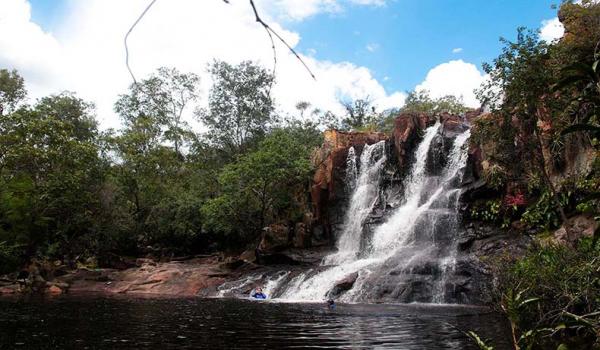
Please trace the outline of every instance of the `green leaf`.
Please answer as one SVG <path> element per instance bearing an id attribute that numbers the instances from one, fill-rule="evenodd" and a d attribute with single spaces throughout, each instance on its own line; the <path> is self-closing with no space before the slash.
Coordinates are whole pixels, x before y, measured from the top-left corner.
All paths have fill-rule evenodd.
<path id="1" fill-rule="evenodd" d="M 540 298 L 534 297 L 535 298 L 530 298 L 524 301 L 519 304 L 519 307 L 522 307 L 530 303 L 535 302 L 539 300 L 540 300 Z"/>
<path id="2" fill-rule="evenodd" d="M 472 340 L 473 340 L 480 350 L 492 350 L 495 349 L 491 346 L 490 346 L 483 340 L 478 336 L 478 334 L 473 331 L 469 331 L 464 334 L 466 335 Z"/>

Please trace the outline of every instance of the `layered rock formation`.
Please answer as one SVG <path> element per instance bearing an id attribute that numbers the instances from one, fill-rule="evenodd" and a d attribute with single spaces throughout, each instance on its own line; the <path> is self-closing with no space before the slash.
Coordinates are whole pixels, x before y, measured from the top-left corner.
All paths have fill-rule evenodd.
<path id="1" fill-rule="evenodd" d="M 334 130 L 325 131 L 323 146 L 314 153 L 312 161 L 316 169 L 311 188 L 311 195 L 313 207 L 314 227 L 317 240 L 325 240 L 332 244 L 334 226 L 339 224 L 342 219 L 339 214 L 347 200 L 345 190 L 345 177 L 346 161 L 350 147 L 354 147 L 359 153 L 366 144 L 373 144 L 389 138 L 385 133 L 359 132 L 345 132 Z"/>

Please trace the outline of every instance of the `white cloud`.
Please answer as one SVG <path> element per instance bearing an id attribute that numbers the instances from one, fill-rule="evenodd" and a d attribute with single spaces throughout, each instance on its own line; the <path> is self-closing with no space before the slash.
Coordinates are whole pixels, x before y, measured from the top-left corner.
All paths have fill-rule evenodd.
<path id="1" fill-rule="evenodd" d="M 60 79 L 60 74 L 54 68 L 54 62 L 62 60 L 62 48 L 58 41 L 50 34 L 46 33 L 36 24 L 30 21 L 30 4 L 24 1 L 0 1 L 0 67 L 18 68 L 23 75 L 27 75 L 29 85 L 36 89 L 42 89 L 46 86 Z"/>
<path id="2" fill-rule="evenodd" d="M 379 49 L 379 44 L 375 43 L 368 43 L 365 48 L 370 52 L 374 52 Z"/>
<path id="3" fill-rule="evenodd" d="M 342 7 L 337 0 L 262 0 L 259 5 L 263 11 L 268 10 L 279 18 L 298 21 L 302 20 L 320 13 L 337 13 L 342 11 Z"/>
<path id="4" fill-rule="evenodd" d="M 452 53 L 456 54 L 462 52 L 463 50 L 463 48 L 454 48 L 452 51 Z"/>
<path id="5" fill-rule="evenodd" d="M 447 95 L 453 95 L 457 97 L 461 97 L 466 105 L 470 107 L 478 107 L 479 103 L 476 98 L 473 90 L 479 87 L 485 78 L 484 74 L 480 72 L 474 64 L 468 63 L 461 60 L 454 60 L 439 65 L 430 70 L 422 83 L 416 86 L 415 90 L 428 90 L 431 96 L 437 98 Z"/>
<path id="6" fill-rule="evenodd" d="M 118 127 L 120 123 L 112 108 L 118 94 L 126 92 L 131 79 L 125 65 L 123 35 L 148 3 L 144 0 L 103 0 L 71 1 L 62 25 L 53 33 L 46 33 L 30 19 L 30 7 L 26 0 L 0 0 L 0 67 L 17 68 L 27 80 L 31 96 L 37 97 L 66 90 L 76 91 L 81 97 L 96 103 L 98 115 L 102 127 Z M 172 0 L 157 3 L 147 14 L 129 37 L 130 63 L 137 78 L 143 78 L 161 66 L 173 66 L 184 72 L 194 72 L 201 75 L 204 102 L 211 82 L 205 68 L 215 58 L 235 63 L 249 59 L 257 61 L 270 69 L 273 64 L 271 44 L 262 27 L 255 23 L 253 14 L 246 1 L 232 1 L 229 6 L 221 1 L 200 1 Z M 294 111 L 295 102 L 305 100 L 324 110 L 343 111 L 337 100 L 342 97 L 359 98 L 371 96 L 379 106 L 402 105 L 403 93 L 388 94 L 368 69 L 345 62 L 320 61 L 308 54 L 302 56 L 317 76 L 317 81 L 312 80 L 297 59 L 281 44 L 277 44 L 277 83 L 273 89 L 274 96 L 283 111 Z M 263 12 L 264 19 L 294 47 L 300 40 L 299 34 L 285 29 L 274 20 L 271 12 Z M 299 7 L 305 1 L 296 1 Z"/>
<path id="7" fill-rule="evenodd" d="M 541 39 L 547 42 L 551 42 L 554 40 L 562 38 L 564 34 L 564 25 L 560 22 L 558 18 L 552 18 L 554 19 L 546 20 L 542 21 L 542 27 L 540 30 L 540 39 Z"/>
<path id="8" fill-rule="evenodd" d="M 345 5 L 351 4 L 361 6 L 384 6 L 387 0 L 257 0 L 258 4 L 263 11 L 267 11 L 279 18 L 290 20 L 299 21 L 321 13 L 338 13 L 343 12 Z"/>

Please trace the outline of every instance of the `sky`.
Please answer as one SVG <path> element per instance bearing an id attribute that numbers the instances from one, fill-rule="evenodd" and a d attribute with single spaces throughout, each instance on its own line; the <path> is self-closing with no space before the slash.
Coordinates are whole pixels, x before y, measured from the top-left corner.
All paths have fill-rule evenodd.
<path id="1" fill-rule="evenodd" d="M 501 50 L 500 37 L 513 39 L 519 26 L 541 30 L 542 39 L 553 40 L 562 36 L 563 30 L 552 7 L 558 0 L 255 0 L 262 17 L 297 50 L 316 76 L 314 81 L 282 44 L 277 44 L 276 85 L 272 91 L 280 112 L 293 114 L 296 102 L 304 100 L 321 109 L 342 113 L 341 101 L 369 97 L 379 110 L 403 106 L 407 91 L 426 88 L 435 97 L 451 94 L 461 98 L 468 106 L 478 106 L 473 91 L 485 78 L 481 65 L 494 59 Z M 44 95 L 74 90 L 81 98 L 94 102 L 102 128 L 119 128 L 120 122 L 112 107 L 119 94 L 125 93 L 132 80 L 125 66 L 123 36 L 151 0 L 0 0 L 0 68 L 17 69 L 27 81 L 30 102 Z M 255 21 L 248 0 L 232 0 L 227 4 L 220 0 L 157 0 L 130 36 L 131 67 L 138 78 L 143 78 L 162 66 L 175 67 L 184 72 L 193 72 L 201 76 L 201 105 L 206 103 L 211 80 L 206 68 L 215 59 L 236 63 L 245 60 L 254 60 L 269 69 L 273 68 L 273 54 L 267 34 Z"/>

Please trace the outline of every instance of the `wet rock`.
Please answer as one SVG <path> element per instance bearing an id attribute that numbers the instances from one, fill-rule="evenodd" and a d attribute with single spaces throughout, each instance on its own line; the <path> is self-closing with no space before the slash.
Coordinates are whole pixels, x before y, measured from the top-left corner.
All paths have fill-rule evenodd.
<path id="1" fill-rule="evenodd" d="M 46 293 L 53 295 L 58 295 L 63 294 L 63 289 L 62 289 L 56 285 L 52 285 L 46 289 Z"/>
<path id="2" fill-rule="evenodd" d="M 394 121 L 393 141 L 400 169 L 404 169 L 407 165 L 410 157 L 420 138 L 420 132 L 429 126 L 434 124 L 436 119 L 434 117 L 424 113 L 407 113 L 399 115 Z"/>
<path id="3" fill-rule="evenodd" d="M 346 186 L 345 180 L 346 162 L 349 148 L 354 147 L 359 155 L 363 146 L 367 144 L 370 145 L 389 138 L 386 134 L 377 132 L 345 132 L 334 130 L 329 130 L 324 133 L 324 144 L 313 154 L 312 162 L 316 169 L 311 188 L 311 195 L 313 206 L 313 221 L 311 227 L 318 231 L 313 238 L 325 240 L 332 245 L 335 234 L 334 227 L 343 221 L 346 198 L 349 194 L 345 192 Z"/>
<path id="4" fill-rule="evenodd" d="M 10 284 L 12 285 L 8 285 L 0 286 L 0 295 L 5 295 L 16 294 L 20 292 L 20 289 L 18 285 L 16 284 Z"/>
<path id="5" fill-rule="evenodd" d="M 259 252 L 259 256 L 258 263 L 265 265 L 290 265 L 295 266 L 302 265 L 307 266 L 318 265 L 321 260 L 330 252 L 329 247 L 316 247 L 308 249 L 287 249 L 279 252 L 271 253 L 267 253 Z"/>
<path id="6" fill-rule="evenodd" d="M 156 262 L 152 259 L 148 258 L 138 258 L 137 260 L 136 258 L 135 265 L 138 267 L 140 267 L 144 265 L 155 266 L 156 266 Z"/>
<path id="7" fill-rule="evenodd" d="M 253 249 L 249 249 L 240 254 L 239 259 L 244 261 L 253 263 L 256 262 L 257 257 L 256 256 L 256 251 Z"/>
<path id="8" fill-rule="evenodd" d="M 335 286 L 329 291 L 328 296 L 330 298 L 336 298 L 353 287 L 358 277 L 358 272 L 356 272 L 351 274 L 336 282 Z"/>
<path id="9" fill-rule="evenodd" d="M 461 133 L 462 133 L 468 129 L 468 125 L 466 123 L 466 118 L 462 116 L 454 114 L 446 113 L 442 113 L 440 116 L 440 120 L 442 124 L 443 128 L 442 130 L 445 137 L 453 137 Z"/>

